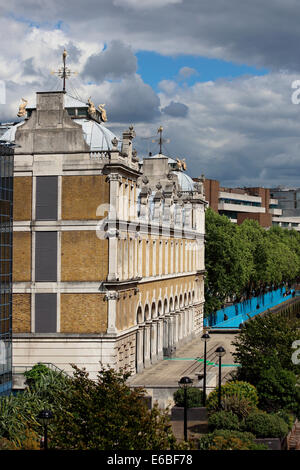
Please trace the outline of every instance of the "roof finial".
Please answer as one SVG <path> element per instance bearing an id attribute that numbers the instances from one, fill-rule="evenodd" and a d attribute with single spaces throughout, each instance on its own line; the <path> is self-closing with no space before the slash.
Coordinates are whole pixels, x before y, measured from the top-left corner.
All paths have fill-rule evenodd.
<path id="1" fill-rule="evenodd" d="M 153 143 L 157 142 L 159 145 L 159 154 L 162 154 L 162 147 L 163 143 L 169 143 L 170 141 L 170 139 L 163 139 L 162 135 L 163 129 L 163 128 L 164 127 L 160 126 L 157 131 L 158 134 L 160 134 L 158 139 L 156 139 L 152 140 Z"/>
<path id="2" fill-rule="evenodd" d="M 159 140 L 159 145 L 160 149 L 159 153 L 162 154 L 162 141 L 163 143 L 162 134 L 163 128 L 161 125 L 158 129 L 157 133 L 161 134 L 160 135 Z"/>
<path id="3" fill-rule="evenodd" d="M 63 65 L 58 71 L 54 71 L 50 72 L 53 74 L 57 74 L 63 81 L 63 92 L 67 91 L 66 90 L 66 79 L 69 78 L 71 74 L 77 74 L 77 72 L 72 72 L 70 69 L 66 67 L 66 59 L 68 54 L 65 48 L 62 54 L 63 64 Z"/>

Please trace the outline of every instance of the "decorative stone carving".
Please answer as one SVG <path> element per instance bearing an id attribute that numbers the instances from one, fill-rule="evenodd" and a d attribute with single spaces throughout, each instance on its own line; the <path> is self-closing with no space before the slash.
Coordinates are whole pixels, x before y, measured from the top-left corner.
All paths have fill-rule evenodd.
<path id="1" fill-rule="evenodd" d="M 107 230 L 105 236 L 107 238 L 112 238 L 116 237 L 118 238 L 120 237 L 120 233 L 117 229 L 113 228 L 111 228 Z"/>
<path id="2" fill-rule="evenodd" d="M 109 292 L 105 294 L 104 299 L 108 301 L 109 300 L 118 300 L 119 298 L 119 293 L 117 292 Z"/>
<path id="3" fill-rule="evenodd" d="M 24 102 L 20 104 L 19 109 L 17 116 L 20 117 L 25 117 L 27 113 L 26 112 L 26 107 L 28 103 L 28 100 L 27 100 L 23 98 L 22 97 L 22 102 Z"/>
<path id="4" fill-rule="evenodd" d="M 94 104 L 91 100 L 91 97 L 89 97 L 88 102 L 89 106 L 88 110 L 88 114 L 91 116 L 94 116 L 96 113 L 96 109 Z"/>
<path id="5" fill-rule="evenodd" d="M 106 122 L 107 121 L 107 117 L 106 110 L 104 108 L 105 104 L 102 104 L 98 105 L 98 108 L 101 114 L 101 118 L 103 122 Z"/>
<path id="6" fill-rule="evenodd" d="M 118 147 L 118 139 L 115 137 L 114 137 L 111 142 L 113 146 L 113 149 L 111 150 L 118 150 L 117 145 Z"/>
<path id="7" fill-rule="evenodd" d="M 139 162 L 139 158 L 137 156 L 137 150 L 135 149 L 133 149 L 132 154 L 132 161 L 135 162 Z"/>
<path id="8" fill-rule="evenodd" d="M 117 173 L 112 173 L 107 176 L 106 180 L 110 182 L 113 181 L 117 181 L 121 183 L 122 181 L 122 176 Z"/>

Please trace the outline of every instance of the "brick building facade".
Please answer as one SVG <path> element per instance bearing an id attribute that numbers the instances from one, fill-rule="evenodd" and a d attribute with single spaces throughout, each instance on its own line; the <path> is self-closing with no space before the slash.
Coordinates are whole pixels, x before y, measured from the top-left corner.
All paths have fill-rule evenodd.
<path id="1" fill-rule="evenodd" d="M 117 368 L 127 367 L 133 372 L 139 371 L 167 355 L 172 354 L 178 345 L 200 333 L 202 329 L 204 294 L 204 219 L 205 203 L 202 185 L 194 183 L 174 160 L 160 154 L 140 162 L 133 148 L 134 131 L 132 127 L 125 131 L 120 142 L 103 124 L 100 113 L 87 104 L 76 100 L 63 92 L 37 93 L 36 106 L 27 109 L 27 118 L 8 130 L 5 137 L 16 143 L 14 174 L 13 339 L 13 361 L 16 366 L 29 366 L 39 362 L 49 362 L 67 371 L 71 370 L 71 362 L 86 368 L 94 378 L 102 362 Z"/>

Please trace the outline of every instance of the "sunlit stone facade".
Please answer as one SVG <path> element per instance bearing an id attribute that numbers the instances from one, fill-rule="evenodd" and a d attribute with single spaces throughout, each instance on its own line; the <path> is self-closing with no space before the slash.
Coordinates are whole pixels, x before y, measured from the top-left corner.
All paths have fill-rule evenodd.
<path id="1" fill-rule="evenodd" d="M 39 361 L 52 363 L 67 371 L 71 371 L 71 363 L 86 367 L 94 379 L 101 363 L 118 369 L 126 367 L 135 373 L 174 353 L 177 347 L 202 331 L 204 295 L 204 217 L 205 205 L 202 182 L 194 183 L 181 168 L 183 164 L 161 154 L 139 161 L 133 146 L 135 134 L 132 126 L 124 132 L 120 141 L 103 125 L 99 111 L 91 114 L 89 106 L 61 92 L 37 93 L 37 103 L 27 110 L 27 118 L 20 124 L 9 130 L 7 136 L 16 143 L 14 175 L 13 338 L 13 360 L 15 366 L 29 366 Z"/>

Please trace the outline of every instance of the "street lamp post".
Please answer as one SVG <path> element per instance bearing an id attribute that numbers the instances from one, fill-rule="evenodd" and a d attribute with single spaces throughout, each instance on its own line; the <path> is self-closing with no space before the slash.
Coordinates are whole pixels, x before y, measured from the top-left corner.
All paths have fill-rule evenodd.
<path id="1" fill-rule="evenodd" d="M 48 450 L 48 425 L 53 418 L 53 413 L 49 410 L 44 409 L 39 413 L 38 418 L 40 422 L 44 429 L 44 450 Z"/>
<path id="2" fill-rule="evenodd" d="M 218 409 L 221 410 L 221 364 L 222 358 L 226 353 L 225 349 L 221 346 L 217 348 L 215 352 L 219 358 L 219 378 L 218 397 Z"/>
<path id="3" fill-rule="evenodd" d="M 184 392 L 184 440 L 187 441 L 187 396 L 187 389 L 192 385 L 193 381 L 188 377 L 182 377 L 178 383 L 181 388 L 183 388 Z"/>
<path id="4" fill-rule="evenodd" d="M 201 339 L 204 343 L 204 368 L 203 387 L 203 404 L 204 408 L 206 404 L 206 369 L 207 363 L 206 365 L 207 359 L 207 343 L 210 339 L 210 335 L 208 333 L 204 333 L 201 338 Z"/>

